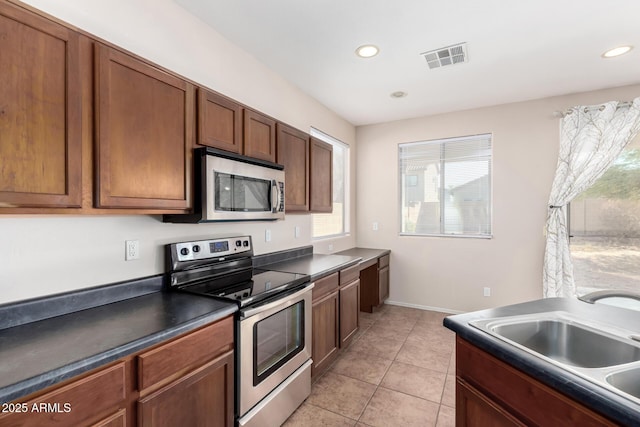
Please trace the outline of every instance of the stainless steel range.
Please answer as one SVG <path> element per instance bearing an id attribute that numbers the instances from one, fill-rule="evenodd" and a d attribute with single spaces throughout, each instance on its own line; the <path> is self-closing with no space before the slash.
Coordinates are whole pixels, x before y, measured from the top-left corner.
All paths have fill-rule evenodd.
<path id="1" fill-rule="evenodd" d="M 279 426 L 309 396 L 311 387 L 311 291 L 314 286 L 307 275 L 256 269 L 252 268 L 253 249 L 250 235 L 170 244 L 166 246 L 170 287 L 176 290 L 212 297 L 235 301 L 240 308 L 236 318 L 236 423 L 241 426 Z"/>

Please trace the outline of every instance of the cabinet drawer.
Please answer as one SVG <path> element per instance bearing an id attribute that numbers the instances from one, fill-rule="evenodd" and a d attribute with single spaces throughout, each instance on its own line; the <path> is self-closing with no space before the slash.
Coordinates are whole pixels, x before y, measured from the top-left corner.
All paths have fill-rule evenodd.
<path id="1" fill-rule="evenodd" d="M 153 349 L 138 356 L 138 387 L 141 391 L 161 382 L 165 383 L 174 378 L 175 374 L 182 373 L 192 367 L 202 364 L 223 352 L 233 348 L 233 316 L 229 316 L 211 325 Z"/>
<path id="2" fill-rule="evenodd" d="M 379 268 L 383 268 L 389 265 L 389 261 L 390 257 L 389 255 L 385 255 L 385 256 L 380 257 L 378 261 L 378 266 Z"/>
<path id="3" fill-rule="evenodd" d="M 339 273 L 337 272 L 322 278 L 315 281 L 315 285 L 313 289 L 312 297 L 313 301 L 315 301 L 330 293 L 334 291 L 338 288 L 339 284 Z"/>
<path id="4" fill-rule="evenodd" d="M 360 268 L 358 263 L 356 265 L 346 268 L 340 271 L 340 286 L 343 286 L 359 278 Z"/>
<path id="5" fill-rule="evenodd" d="M 68 384 L 34 399 L 25 404 L 29 411 L 21 413 L 12 413 L 0 414 L 0 425 L 7 426 L 35 427 L 44 426 L 57 426 L 55 427 L 85 425 L 89 419 L 110 409 L 114 410 L 125 401 L 125 363 L 121 362 L 115 365 Z M 41 412 L 33 408 L 38 408 Z"/>

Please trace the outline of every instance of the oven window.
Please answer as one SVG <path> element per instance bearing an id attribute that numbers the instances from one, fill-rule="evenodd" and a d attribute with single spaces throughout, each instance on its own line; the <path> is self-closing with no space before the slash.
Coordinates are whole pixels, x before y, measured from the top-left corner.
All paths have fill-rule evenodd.
<path id="1" fill-rule="evenodd" d="M 271 211 L 271 180 L 257 179 L 236 175 L 214 172 L 215 188 L 215 211 L 233 211 L 254 212 Z"/>
<path id="2" fill-rule="evenodd" d="M 265 378 L 284 364 L 298 353 L 304 349 L 304 301 L 301 301 L 258 322 L 254 326 L 254 386 L 258 384 Z"/>

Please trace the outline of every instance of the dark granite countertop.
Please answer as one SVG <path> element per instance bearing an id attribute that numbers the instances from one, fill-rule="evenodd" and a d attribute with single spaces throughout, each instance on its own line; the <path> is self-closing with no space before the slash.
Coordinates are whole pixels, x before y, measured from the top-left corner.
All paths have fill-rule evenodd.
<path id="1" fill-rule="evenodd" d="M 77 300 L 86 299 L 82 290 L 67 295 L 44 298 L 14 305 L 0 306 L 0 403 L 14 401 L 34 392 L 134 353 L 232 314 L 238 310 L 236 304 L 177 292 L 161 292 L 160 278 L 155 278 L 150 287 L 148 282 L 143 284 L 148 288 L 142 295 L 134 296 L 129 292 L 128 299 L 111 301 L 104 297 L 105 288 L 87 290 L 101 305 L 90 307 L 78 305 Z M 62 314 L 58 312 L 63 300 L 80 310 Z M 20 322 L 22 317 L 29 317 L 29 323 Z M 122 295 L 122 285 L 118 285 L 118 294 Z M 41 319 L 33 318 L 33 312 Z M 49 318 L 52 310 L 57 311 Z"/>
<path id="2" fill-rule="evenodd" d="M 358 257 L 362 259 L 361 263 L 365 263 L 377 258 L 381 257 L 390 253 L 390 250 L 385 249 L 381 249 L 365 248 L 356 247 L 336 253 L 336 255 L 341 255 Z"/>
<path id="3" fill-rule="evenodd" d="M 353 256 L 337 255 L 311 254 L 292 259 L 269 264 L 259 267 L 265 269 L 309 275 L 311 282 L 315 280 L 359 263 L 362 258 Z"/>
<path id="4" fill-rule="evenodd" d="M 472 326 L 468 322 L 475 320 L 530 314 L 553 311 L 561 311 L 585 318 L 591 321 L 640 332 L 640 314 L 635 311 L 599 304 L 588 304 L 573 298 L 550 298 L 525 303 L 451 316 L 444 319 L 444 325 L 455 332 L 459 336 L 496 357 L 590 408 L 623 425 L 640 425 L 640 405 L 580 376 L 496 338 Z"/>

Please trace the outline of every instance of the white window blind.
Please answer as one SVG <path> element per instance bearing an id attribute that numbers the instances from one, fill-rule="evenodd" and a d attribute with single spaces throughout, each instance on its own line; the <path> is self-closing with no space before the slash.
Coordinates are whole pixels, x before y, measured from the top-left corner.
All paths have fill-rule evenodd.
<path id="1" fill-rule="evenodd" d="M 399 144 L 399 174 L 401 190 L 401 234 L 484 237 L 491 237 L 491 179 L 492 155 L 491 134 L 418 142 Z"/>

